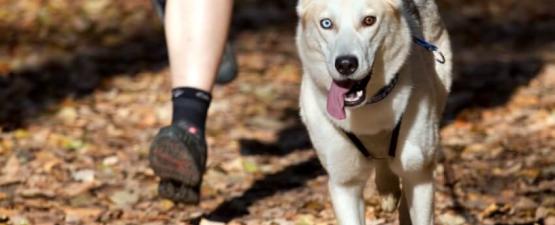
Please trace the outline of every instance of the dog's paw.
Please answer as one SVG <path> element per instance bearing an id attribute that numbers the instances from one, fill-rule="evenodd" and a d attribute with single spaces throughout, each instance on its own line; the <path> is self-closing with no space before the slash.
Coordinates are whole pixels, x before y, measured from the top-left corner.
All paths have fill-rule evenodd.
<path id="1" fill-rule="evenodd" d="M 388 212 L 394 212 L 397 208 L 400 197 L 400 194 L 397 194 L 391 193 L 389 194 L 388 194 L 380 196 L 381 200 L 380 202 L 381 208 L 383 211 Z"/>

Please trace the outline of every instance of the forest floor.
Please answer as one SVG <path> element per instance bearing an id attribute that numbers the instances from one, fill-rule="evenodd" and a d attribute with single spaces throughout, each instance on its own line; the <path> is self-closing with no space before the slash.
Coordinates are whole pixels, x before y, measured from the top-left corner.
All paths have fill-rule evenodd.
<path id="1" fill-rule="evenodd" d="M 209 151 L 208 167 L 202 187 L 202 202 L 195 206 L 179 204 L 157 197 L 157 179 L 148 165 L 147 156 L 150 141 L 160 127 L 168 124 L 171 118 L 170 86 L 162 28 L 148 0 L 122 1 L 99 0 L 91 1 L 32 1 L 0 0 L 0 149 L 0 224 L 293 224 L 298 225 L 335 224 L 327 190 L 327 178 L 315 155 L 298 115 L 298 98 L 301 70 L 294 43 L 295 20 L 292 1 L 238 1 L 233 33 L 240 69 L 238 79 L 228 85 L 215 87 L 207 128 Z M 524 1 L 439 0 L 440 6 L 453 40 L 457 78 L 450 96 L 441 132 L 443 149 L 435 174 L 437 186 L 435 212 L 437 225 L 498 224 L 516 225 L 555 224 L 555 11 L 550 0 Z M 398 224 L 396 214 L 381 211 L 379 201 L 371 181 L 365 193 L 367 225 Z"/>

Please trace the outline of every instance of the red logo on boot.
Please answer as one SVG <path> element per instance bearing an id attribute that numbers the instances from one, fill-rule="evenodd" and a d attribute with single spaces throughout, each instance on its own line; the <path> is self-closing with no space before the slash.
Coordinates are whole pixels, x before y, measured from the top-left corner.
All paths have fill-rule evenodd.
<path id="1" fill-rule="evenodd" d="M 189 127 L 188 130 L 188 132 L 193 134 L 197 134 L 198 130 L 196 127 Z"/>

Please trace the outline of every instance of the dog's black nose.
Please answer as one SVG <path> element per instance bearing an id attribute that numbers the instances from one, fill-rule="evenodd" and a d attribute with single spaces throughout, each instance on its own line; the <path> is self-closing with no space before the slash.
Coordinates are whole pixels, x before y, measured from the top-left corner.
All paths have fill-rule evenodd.
<path id="1" fill-rule="evenodd" d="M 351 55 L 344 55 L 346 56 L 341 56 L 337 58 L 335 62 L 335 66 L 338 72 L 343 75 L 347 76 L 352 74 L 357 70 L 358 66 L 358 60 L 355 56 Z"/>

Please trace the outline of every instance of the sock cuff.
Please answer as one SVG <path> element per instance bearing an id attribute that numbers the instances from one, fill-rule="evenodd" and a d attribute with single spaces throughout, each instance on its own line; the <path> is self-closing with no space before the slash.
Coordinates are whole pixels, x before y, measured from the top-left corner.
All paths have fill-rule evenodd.
<path id="1" fill-rule="evenodd" d="M 210 93 L 196 88 L 188 87 L 180 87 L 172 89 L 172 100 L 185 99 L 196 99 L 200 101 L 204 102 L 208 104 L 211 102 L 212 97 Z"/>

